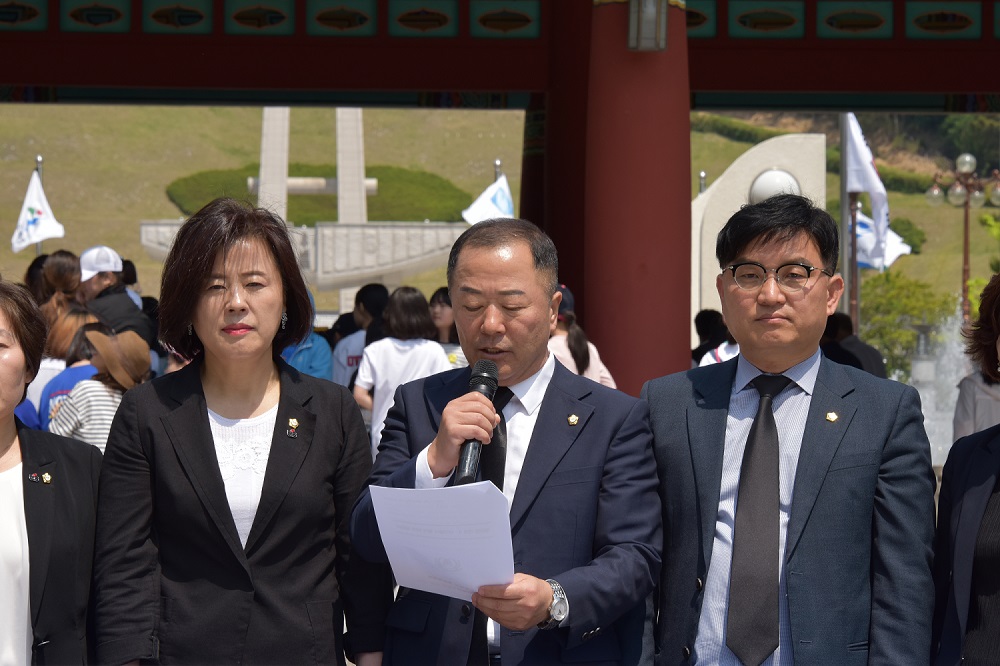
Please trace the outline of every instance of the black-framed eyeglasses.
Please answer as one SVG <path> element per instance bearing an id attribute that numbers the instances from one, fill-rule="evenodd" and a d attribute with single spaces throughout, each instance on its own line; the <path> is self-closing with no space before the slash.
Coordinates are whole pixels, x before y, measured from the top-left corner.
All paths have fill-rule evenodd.
<path id="1" fill-rule="evenodd" d="M 723 273 L 730 270 L 738 287 L 744 290 L 750 291 L 760 289 L 766 281 L 768 273 L 773 273 L 778 286 L 785 292 L 795 292 L 800 291 L 808 284 L 813 271 L 818 271 L 832 278 L 833 273 L 825 269 L 800 263 L 788 263 L 773 269 L 768 269 L 756 262 L 743 262 L 723 268 Z"/>

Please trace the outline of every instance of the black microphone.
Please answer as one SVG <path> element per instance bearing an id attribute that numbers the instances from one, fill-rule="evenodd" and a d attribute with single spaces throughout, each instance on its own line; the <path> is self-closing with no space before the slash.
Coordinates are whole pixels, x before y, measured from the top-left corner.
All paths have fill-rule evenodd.
<path id="1" fill-rule="evenodd" d="M 492 402 L 498 387 L 498 368 L 494 362 L 486 359 L 477 361 L 473 368 L 469 383 L 470 391 L 479 392 Z M 482 443 L 477 440 L 471 439 L 465 441 L 461 448 L 459 462 L 456 470 L 455 485 L 461 485 L 474 482 L 478 472 Z"/>

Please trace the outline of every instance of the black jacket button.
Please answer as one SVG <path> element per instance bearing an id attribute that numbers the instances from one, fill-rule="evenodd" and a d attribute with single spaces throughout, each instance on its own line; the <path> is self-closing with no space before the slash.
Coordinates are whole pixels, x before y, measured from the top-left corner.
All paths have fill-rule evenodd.
<path id="1" fill-rule="evenodd" d="M 461 612 L 464 617 L 468 617 L 472 614 L 472 609 L 471 605 L 467 604 L 463 604 L 461 608 Z"/>

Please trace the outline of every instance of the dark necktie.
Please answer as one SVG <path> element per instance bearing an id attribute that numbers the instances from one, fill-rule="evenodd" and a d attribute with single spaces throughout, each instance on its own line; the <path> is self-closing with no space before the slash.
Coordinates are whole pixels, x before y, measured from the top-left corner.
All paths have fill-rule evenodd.
<path id="1" fill-rule="evenodd" d="M 502 386 L 497 389 L 493 402 L 495 408 L 500 417 L 500 424 L 494 429 L 490 444 L 482 447 L 480 458 L 482 470 L 481 480 L 488 480 L 494 483 L 498 489 L 503 490 L 506 452 L 506 423 L 503 413 L 504 408 L 513 396 L 512 391 L 507 387 Z"/>
<path id="2" fill-rule="evenodd" d="M 736 508 L 726 636 L 726 646 L 747 666 L 757 666 L 771 655 L 779 645 L 779 548 L 780 520 L 778 435 L 771 402 L 792 380 L 782 375 L 760 375 L 751 382 L 760 394 L 758 411 L 750 430 L 742 462 Z"/>
<path id="3" fill-rule="evenodd" d="M 495 408 L 500 417 L 500 423 L 494 430 L 490 443 L 482 447 L 480 456 L 481 478 L 492 482 L 499 489 L 503 491 L 507 439 L 506 434 L 506 422 L 502 410 L 514 395 L 508 387 L 501 386 L 497 389 L 493 402 Z M 487 637 L 487 625 L 488 617 L 476 609 L 473 624 L 472 641 L 468 661 L 469 666 L 487 664 L 489 660 Z"/>

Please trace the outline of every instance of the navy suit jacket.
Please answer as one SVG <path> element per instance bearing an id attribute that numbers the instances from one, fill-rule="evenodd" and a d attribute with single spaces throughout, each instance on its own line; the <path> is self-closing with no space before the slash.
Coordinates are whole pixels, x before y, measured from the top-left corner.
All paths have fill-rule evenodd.
<path id="1" fill-rule="evenodd" d="M 974 551 L 981 523 L 1000 471 L 1000 424 L 960 439 L 953 446 L 944 467 L 938 505 L 938 523 L 935 547 L 935 574 L 936 597 L 933 638 L 933 663 L 937 666 L 951 666 L 960 663 L 970 603 Z"/>
<path id="2" fill-rule="evenodd" d="M 573 374 L 558 363 L 540 408 L 510 512 L 515 571 L 561 582 L 570 603 L 568 626 L 549 631 L 501 629 L 500 644 L 503 664 L 545 664 L 573 661 L 592 663 L 637 662 L 641 648 L 646 600 L 659 574 L 661 529 L 646 403 Z M 434 439 L 446 403 L 468 392 L 469 368 L 437 374 L 399 387 L 385 425 L 371 483 L 391 487 L 414 487 L 416 455 Z M 466 664 L 471 640 L 473 609 L 468 602 L 403 588 L 389 614 L 385 663 Z M 352 539 L 362 556 L 379 562 L 386 559 L 368 489 L 360 496 L 352 517 Z"/>
<path id="3" fill-rule="evenodd" d="M 821 362 L 803 436 L 786 539 L 785 564 L 793 656 L 796 664 L 927 664 L 932 610 L 931 552 L 934 514 L 934 478 L 918 395 L 912 387 L 877 378 L 859 369 L 838 365 L 824 358 Z M 694 647 L 713 544 L 719 501 L 728 410 L 737 364 L 734 360 L 653 380 L 642 390 L 650 405 L 664 519 L 665 542 L 656 631 L 657 664 L 684 664 Z"/>
<path id="4" fill-rule="evenodd" d="M 93 644 L 88 638 L 88 628 L 95 522 L 101 454 L 94 446 L 49 433 L 30 429 L 18 423 L 22 459 L 24 507 L 29 550 L 29 587 L 33 664 L 79 664 L 93 661 Z"/>
<path id="5" fill-rule="evenodd" d="M 370 446 L 356 402 L 343 386 L 304 375 L 280 361 L 280 399 L 259 503 L 245 547 L 241 542 L 225 491 L 200 378 L 201 360 L 129 391 L 125 395 L 114 420 L 101 474 L 94 573 L 95 578 L 97 655 L 101 663 L 123 663 L 135 658 L 159 659 L 160 663 L 262 664 L 344 664 L 344 651 L 377 651 L 383 642 L 382 621 L 391 593 L 387 571 L 350 559 L 347 517 L 371 468 Z M 348 621 L 348 647 L 342 634 L 345 613 Z"/>

